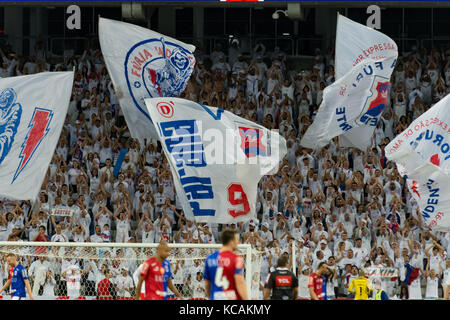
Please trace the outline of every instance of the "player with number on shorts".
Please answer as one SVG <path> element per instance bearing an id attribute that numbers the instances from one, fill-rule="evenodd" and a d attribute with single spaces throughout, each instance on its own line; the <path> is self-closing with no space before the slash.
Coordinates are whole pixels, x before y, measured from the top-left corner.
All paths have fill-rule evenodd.
<path id="1" fill-rule="evenodd" d="M 208 256 L 205 262 L 204 276 L 205 282 L 205 288 L 207 296 L 212 300 L 248 300 L 247 290 L 243 273 L 244 271 L 244 263 L 243 258 L 234 252 L 237 248 L 239 243 L 239 234 L 234 230 L 227 229 L 222 232 L 221 238 L 222 242 L 222 248 Z"/>
<path id="2" fill-rule="evenodd" d="M 0 290 L 0 294 L 7 288 L 11 285 L 11 292 L 13 300 L 26 300 L 26 294 L 28 293 L 30 299 L 34 300 L 32 293 L 30 284 L 28 278 L 27 270 L 18 262 L 15 254 L 9 253 L 7 256 L 7 261 L 9 266 L 13 268 L 12 276 L 11 277 Z"/>

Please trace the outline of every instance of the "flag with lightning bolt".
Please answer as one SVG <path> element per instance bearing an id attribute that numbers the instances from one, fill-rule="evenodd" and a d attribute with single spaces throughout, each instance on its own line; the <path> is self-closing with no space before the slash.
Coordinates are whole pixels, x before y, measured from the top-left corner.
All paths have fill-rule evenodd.
<path id="1" fill-rule="evenodd" d="M 28 126 L 29 127 L 29 131 L 22 145 L 22 149 L 21 153 L 19 157 L 21 160 L 13 178 L 13 182 L 18 176 L 29 162 L 40 144 L 49 130 L 49 125 L 53 115 L 53 111 L 40 108 L 35 108 L 32 118 Z"/>
<path id="2" fill-rule="evenodd" d="M 0 196 L 10 199 L 25 200 L 35 200 L 39 193 L 65 121 L 72 91 L 74 72 L 44 72 L 38 74 L 0 79 L 0 182 Z"/>

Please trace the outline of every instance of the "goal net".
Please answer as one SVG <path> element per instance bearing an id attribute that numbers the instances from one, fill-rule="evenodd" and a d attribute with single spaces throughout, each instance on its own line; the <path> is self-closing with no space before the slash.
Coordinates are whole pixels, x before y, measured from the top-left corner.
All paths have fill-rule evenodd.
<path id="1" fill-rule="evenodd" d="M 69 299 L 103 299 L 107 300 L 116 299 L 121 300 L 134 299 L 139 272 L 138 267 L 151 256 L 155 255 L 158 244 L 132 243 L 102 243 L 0 242 L 0 278 L 2 286 L 7 280 L 9 267 L 6 261 L 6 255 L 11 252 L 17 255 L 20 263 L 27 269 L 34 298 L 46 300 Z M 186 299 L 207 299 L 204 289 L 203 278 L 204 263 L 208 255 L 220 248 L 221 244 L 169 244 L 172 250 L 168 259 L 171 263 L 172 279 L 173 284 Z M 243 244 L 238 246 L 238 252 L 245 260 L 245 277 L 249 296 L 253 299 L 258 299 L 260 295 L 260 253 L 252 249 L 249 244 Z M 11 294 L 4 292 L 2 298 L 9 299 Z M 168 299 L 175 298 L 172 292 L 168 290 Z M 107 284 L 108 291 L 104 290 L 105 285 L 109 280 L 111 285 Z"/>

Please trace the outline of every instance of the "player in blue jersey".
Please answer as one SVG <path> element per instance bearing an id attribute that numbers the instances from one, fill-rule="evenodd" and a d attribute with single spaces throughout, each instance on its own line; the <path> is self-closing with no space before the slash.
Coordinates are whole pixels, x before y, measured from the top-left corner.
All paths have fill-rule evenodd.
<path id="1" fill-rule="evenodd" d="M 239 243 L 239 235 L 236 230 L 227 229 L 222 232 L 221 238 L 223 247 L 207 257 L 204 270 L 205 288 L 207 294 L 211 300 L 248 300 L 246 284 L 243 273 L 244 271 L 244 262 L 242 257 L 235 253 Z"/>
<path id="2" fill-rule="evenodd" d="M 7 256 L 7 262 L 13 269 L 14 267 L 11 279 L 9 279 L 1 289 L 0 292 L 1 293 L 11 285 L 12 300 L 22 300 L 26 299 L 27 292 L 30 300 L 34 300 L 32 293 L 30 284 L 28 278 L 27 270 L 18 262 L 15 254 L 9 253 Z"/>

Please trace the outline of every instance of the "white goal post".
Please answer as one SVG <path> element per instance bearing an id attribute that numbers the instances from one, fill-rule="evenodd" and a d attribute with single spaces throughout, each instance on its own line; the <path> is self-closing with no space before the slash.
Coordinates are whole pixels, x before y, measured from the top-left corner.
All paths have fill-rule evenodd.
<path id="1" fill-rule="evenodd" d="M 131 276 L 136 268 L 150 256 L 155 254 L 158 243 L 101 243 L 55 242 L 8 242 L 4 241 L 0 243 L 0 261 L 4 273 L 5 258 L 8 253 L 14 253 L 18 255 L 22 264 L 27 268 L 40 257 L 45 257 L 47 261 L 52 261 L 58 265 L 55 268 L 62 274 L 61 266 L 64 262 L 63 259 L 70 260 L 83 261 L 83 265 L 87 262 L 94 262 L 99 270 L 102 264 L 109 264 L 116 259 L 120 259 L 121 263 L 132 267 L 128 269 Z M 186 244 L 168 243 L 169 247 L 172 248 L 171 255 L 167 258 L 173 266 L 178 260 L 191 261 L 201 265 L 196 267 L 203 271 L 204 265 L 204 261 L 208 255 L 221 248 L 221 244 Z M 238 247 L 239 254 L 244 258 L 245 264 L 245 278 L 248 292 L 250 299 L 258 299 L 260 279 L 260 256 L 258 251 L 253 249 L 250 244 L 240 244 Z M 172 266 L 172 273 L 175 268 Z"/>

